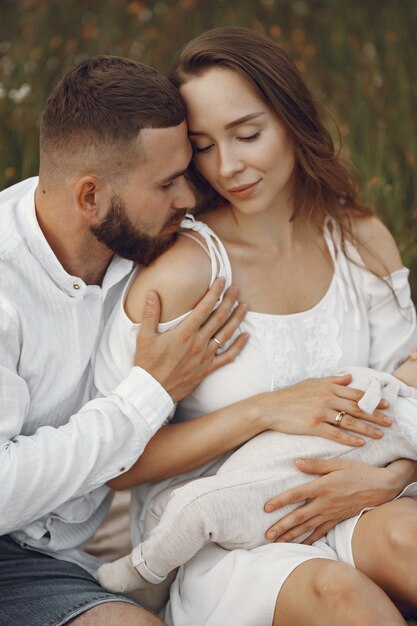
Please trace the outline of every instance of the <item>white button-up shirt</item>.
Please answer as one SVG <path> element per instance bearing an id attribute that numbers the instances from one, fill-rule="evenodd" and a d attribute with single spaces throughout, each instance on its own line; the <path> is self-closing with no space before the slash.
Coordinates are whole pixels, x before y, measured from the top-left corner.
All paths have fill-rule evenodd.
<path id="1" fill-rule="evenodd" d="M 101 286 L 85 284 L 81 278 L 69 275 L 62 267 L 45 238 L 37 222 L 34 199 L 37 181 L 34 177 L 0 193 L 0 534 L 10 533 L 23 545 L 78 563 L 91 571 L 95 570 L 96 562 L 79 549 L 92 537 L 107 512 L 111 494 L 105 482 L 132 466 L 152 436 L 167 418 L 173 407 L 172 400 L 159 383 L 141 368 L 133 367 L 124 381 L 105 397 L 97 398 L 93 380 L 94 355 L 103 326 L 119 296 L 133 264 L 116 256 L 111 262 Z"/>

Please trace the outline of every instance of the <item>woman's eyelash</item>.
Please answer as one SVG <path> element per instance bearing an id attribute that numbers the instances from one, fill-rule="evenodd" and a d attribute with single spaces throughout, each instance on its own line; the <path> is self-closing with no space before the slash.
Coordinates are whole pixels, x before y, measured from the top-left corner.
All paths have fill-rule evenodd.
<path id="1" fill-rule="evenodd" d="M 257 131 L 257 132 L 249 136 L 243 137 L 237 137 L 237 140 L 243 142 L 249 142 L 254 141 L 260 137 L 261 131 Z M 215 144 L 210 144 L 210 145 L 199 148 L 194 143 L 193 148 L 193 150 L 194 154 L 205 153 L 209 151 L 213 146 Z"/>
<path id="2" fill-rule="evenodd" d="M 249 136 L 245 137 L 238 137 L 238 139 L 239 141 L 248 142 L 256 140 L 260 135 L 261 134 L 260 131 L 257 131 L 257 132 Z"/>
<path id="3" fill-rule="evenodd" d="M 194 145 L 193 148 L 194 155 L 195 154 L 207 152 L 208 152 L 213 145 L 214 144 L 209 144 L 211 145 L 200 148 Z"/>

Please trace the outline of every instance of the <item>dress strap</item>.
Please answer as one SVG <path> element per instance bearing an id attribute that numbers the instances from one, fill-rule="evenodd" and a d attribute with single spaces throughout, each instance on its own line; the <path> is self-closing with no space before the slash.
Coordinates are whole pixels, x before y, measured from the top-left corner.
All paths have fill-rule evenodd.
<path id="1" fill-rule="evenodd" d="M 323 234 L 331 257 L 334 265 L 334 272 L 338 290 L 342 300 L 345 312 L 352 311 L 354 319 L 355 328 L 359 331 L 360 323 L 359 301 L 354 274 L 354 264 L 357 263 L 359 268 L 363 264 L 359 254 L 355 247 L 346 241 L 346 250 L 350 257 L 347 256 L 342 248 L 342 236 L 339 224 L 333 219 L 329 217 L 324 221 Z"/>
<path id="2" fill-rule="evenodd" d="M 186 236 L 196 241 L 205 251 L 211 261 L 211 272 L 210 287 L 217 277 L 225 277 L 225 287 L 224 292 L 232 283 L 232 272 L 229 258 L 225 248 L 219 237 L 204 223 L 196 220 L 192 215 L 187 214 L 181 224 L 181 229 L 178 234 Z"/>
<path id="3" fill-rule="evenodd" d="M 187 237 L 194 240 L 204 251 L 209 258 L 211 258 L 209 252 L 207 248 L 200 239 L 190 232 L 185 232 L 187 231 L 181 232 L 180 230 L 179 234 L 182 236 Z"/>
<path id="4" fill-rule="evenodd" d="M 327 247 L 335 268 L 336 269 L 337 260 L 338 254 L 338 249 L 340 246 L 340 232 L 337 223 L 329 217 L 327 217 L 324 223 L 323 232 L 324 237 Z"/>

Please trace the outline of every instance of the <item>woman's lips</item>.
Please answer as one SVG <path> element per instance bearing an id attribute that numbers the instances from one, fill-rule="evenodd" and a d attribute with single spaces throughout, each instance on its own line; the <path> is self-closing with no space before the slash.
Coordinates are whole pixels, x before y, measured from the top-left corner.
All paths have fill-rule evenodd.
<path id="1" fill-rule="evenodd" d="M 229 189 L 228 192 L 235 197 L 241 199 L 250 197 L 254 192 L 260 180 L 256 181 L 256 182 Z"/>

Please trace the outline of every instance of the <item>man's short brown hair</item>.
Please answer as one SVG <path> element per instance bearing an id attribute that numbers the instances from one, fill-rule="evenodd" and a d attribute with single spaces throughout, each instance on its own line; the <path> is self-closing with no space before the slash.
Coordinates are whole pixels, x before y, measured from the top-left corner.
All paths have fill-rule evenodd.
<path id="1" fill-rule="evenodd" d="M 129 165 L 129 150 L 143 128 L 166 128 L 179 125 L 185 118 L 185 109 L 179 94 L 169 81 L 155 70 L 138 62 L 120 57 L 102 55 L 85 60 L 66 73 L 54 89 L 47 101 L 42 118 L 40 134 L 41 164 L 48 169 L 59 167 L 59 161 L 70 162 L 72 154 L 75 164 L 80 154 L 85 155 L 85 160 L 100 161 L 104 169 L 110 168 L 113 157 L 115 175 L 117 168 Z"/>

